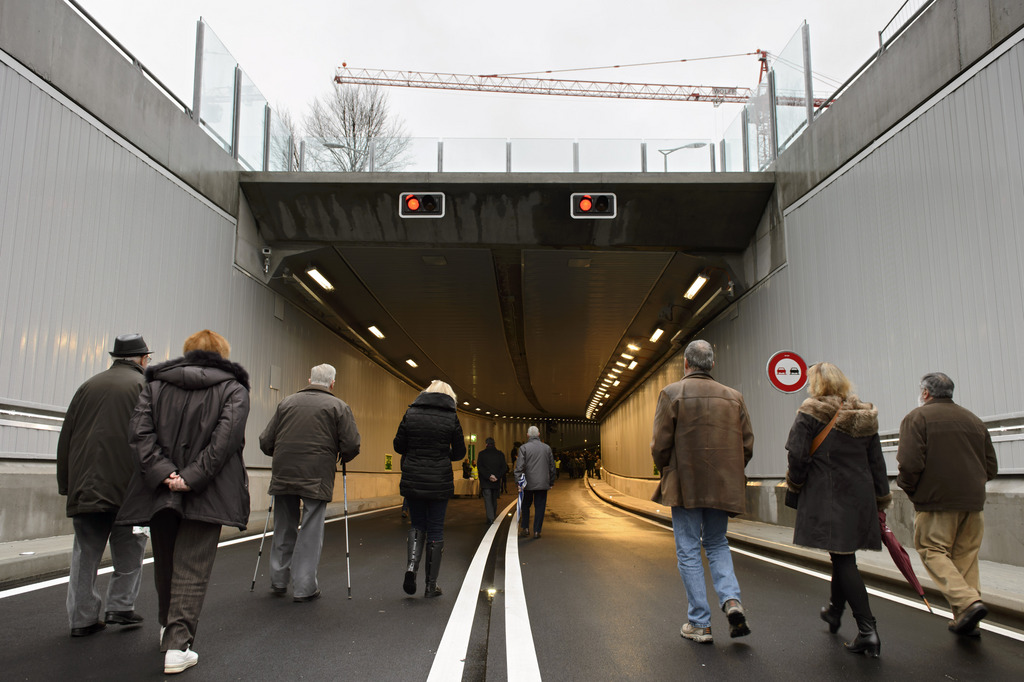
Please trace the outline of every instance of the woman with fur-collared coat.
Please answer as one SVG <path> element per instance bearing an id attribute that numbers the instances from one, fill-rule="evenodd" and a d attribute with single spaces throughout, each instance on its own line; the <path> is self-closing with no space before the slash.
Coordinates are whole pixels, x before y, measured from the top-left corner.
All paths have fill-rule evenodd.
<path id="1" fill-rule="evenodd" d="M 789 469 L 786 478 L 789 491 L 800 493 L 793 544 L 829 551 L 832 562 L 831 601 L 819 614 L 833 633 L 838 630 L 845 604 L 849 603 L 858 627 L 858 637 L 845 646 L 851 651 L 877 657 L 880 649 L 875 620 L 871 613 L 865 586 L 857 568 L 855 553 L 858 549 L 881 550 L 881 535 L 877 511 L 887 506 L 891 498 L 878 432 L 877 409 L 850 394 L 850 380 L 831 363 L 817 363 L 808 370 L 808 397 L 799 408 L 786 445 Z M 834 425 L 815 452 L 811 453 L 813 440 L 834 418 Z"/>
<path id="2" fill-rule="evenodd" d="M 228 360 L 231 345 L 220 335 L 206 329 L 189 337 L 184 344 L 184 356 L 146 369 L 146 381 L 130 423 L 130 446 L 139 464 L 117 518 L 119 524 L 151 527 L 155 582 L 158 595 L 161 651 L 165 652 L 164 673 L 179 673 L 197 663 L 198 655 L 191 648 L 213 566 L 222 525 L 246 528 L 250 508 L 247 475 L 243 459 L 245 427 L 249 411 L 249 378 L 243 367 Z"/>

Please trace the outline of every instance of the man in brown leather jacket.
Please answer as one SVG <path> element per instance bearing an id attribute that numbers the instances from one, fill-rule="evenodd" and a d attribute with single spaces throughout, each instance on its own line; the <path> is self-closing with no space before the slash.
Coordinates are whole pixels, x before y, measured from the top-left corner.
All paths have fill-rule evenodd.
<path id="1" fill-rule="evenodd" d="M 269 492 L 274 496 L 274 535 L 270 560 L 272 592 L 284 595 L 290 580 L 293 586 L 294 602 L 305 602 L 320 598 L 317 571 L 322 549 L 326 506 L 333 499 L 336 465 L 339 461 L 350 462 L 360 452 L 360 437 L 350 407 L 330 392 L 335 386 L 336 369 L 328 363 L 312 368 L 308 386 L 283 400 L 260 437 L 261 451 L 273 458 L 272 475 Z M 302 510 L 300 528 L 300 501 Z"/>
<path id="2" fill-rule="evenodd" d="M 687 592 L 689 618 L 679 633 L 685 638 L 704 643 L 712 641 L 710 619 L 701 554 L 702 546 L 710 566 L 715 590 L 730 625 L 730 637 L 740 637 L 750 632 L 740 600 L 740 590 L 734 571 L 726 534 L 728 518 L 745 512 L 745 467 L 751 458 L 754 437 L 745 403 L 740 393 L 713 380 L 710 373 L 714 365 L 714 351 L 707 341 L 694 340 L 684 349 L 684 378 L 662 389 L 657 403 L 651 447 L 653 459 L 661 474 L 661 482 L 652 500 L 671 507 L 679 570 Z"/>
<path id="3" fill-rule="evenodd" d="M 919 406 L 906 415 L 901 424 L 897 460 L 899 466 L 897 485 L 907 493 L 915 507 L 915 546 L 929 575 L 947 598 L 954 616 L 948 629 L 956 634 L 976 636 L 978 623 L 987 615 L 987 608 L 981 600 L 978 555 L 983 537 L 983 509 L 986 497 L 985 484 L 997 475 L 998 465 L 990 434 L 982 421 L 968 410 L 955 404 L 952 399 L 954 384 L 946 374 L 930 372 L 921 379 Z"/>

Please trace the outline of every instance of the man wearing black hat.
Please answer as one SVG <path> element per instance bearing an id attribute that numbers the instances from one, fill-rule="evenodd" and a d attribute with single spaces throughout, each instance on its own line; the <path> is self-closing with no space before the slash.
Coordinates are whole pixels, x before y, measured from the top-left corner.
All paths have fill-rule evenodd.
<path id="1" fill-rule="evenodd" d="M 487 519 L 488 524 L 492 524 L 496 516 L 496 509 L 500 483 L 508 470 L 504 453 L 496 449 L 494 438 L 488 437 L 485 442 L 486 446 L 480 453 L 478 459 L 478 470 L 481 492 L 484 500 Z"/>
<path id="2" fill-rule="evenodd" d="M 139 590 L 147 536 L 133 533 L 132 527 L 114 526 L 114 520 L 123 500 L 128 483 L 136 467 L 129 445 L 129 421 L 144 384 L 144 371 L 152 354 L 140 333 L 117 336 L 111 355 L 114 359 L 112 366 L 83 383 L 72 399 L 65 416 L 57 447 L 57 477 L 59 494 L 67 496 L 67 515 L 72 518 L 75 536 L 66 602 L 72 637 L 88 636 L 102 630 L 107 623 L 129 625 L 140 623 L 144 619 L 133 611 Z M 107 592 L 105 616 L 102 620 L 103 602 L 95 588 L 96 573 L 108 540 L 114 569 Z"/>

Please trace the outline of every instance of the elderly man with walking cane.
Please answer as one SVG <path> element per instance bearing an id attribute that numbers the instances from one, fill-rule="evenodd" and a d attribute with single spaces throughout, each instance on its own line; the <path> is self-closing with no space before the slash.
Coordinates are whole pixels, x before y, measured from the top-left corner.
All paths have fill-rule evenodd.
<path id="1" fill-rule="evenodd" d="M 336 369 L 327 363 L 312 368 L 308 386 L 283 400 L 260 437 L 260 447 L 265 454 L 273 458 L 272 475 L 269 492 L 274 498 L 274 533 L 270 559 L 272 593 L 285 595 L 289 581 L 293 586 L 293 602 L 307 602 L 322 596 L 316 575 L 322 549 L 326 507 L 333 497 L 337 461 L 347 463 L 360 453 L 360 437 L 350 407 L 331 393 L 335 385 Z M 300 524 L 300 501 L 303 509 Z"/>

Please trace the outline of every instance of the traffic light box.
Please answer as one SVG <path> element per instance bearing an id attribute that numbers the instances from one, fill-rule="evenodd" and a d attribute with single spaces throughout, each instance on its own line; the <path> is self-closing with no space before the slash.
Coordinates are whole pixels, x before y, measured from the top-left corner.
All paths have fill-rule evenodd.
<path id="1" fill-rule="evenodd" d="M 606 219 L 615 218 L 617 214 L 616 195 L 612 193 L 572 193 L 570 204 L 570 214 L 573 219 Z"/>
<path id="2" fill-rule="evenodd" d="M 406 192 L 399 195 L 399 215 L 403 218 L 442 218 L 445 214 L 445 194 L 438 192 Z"/>

